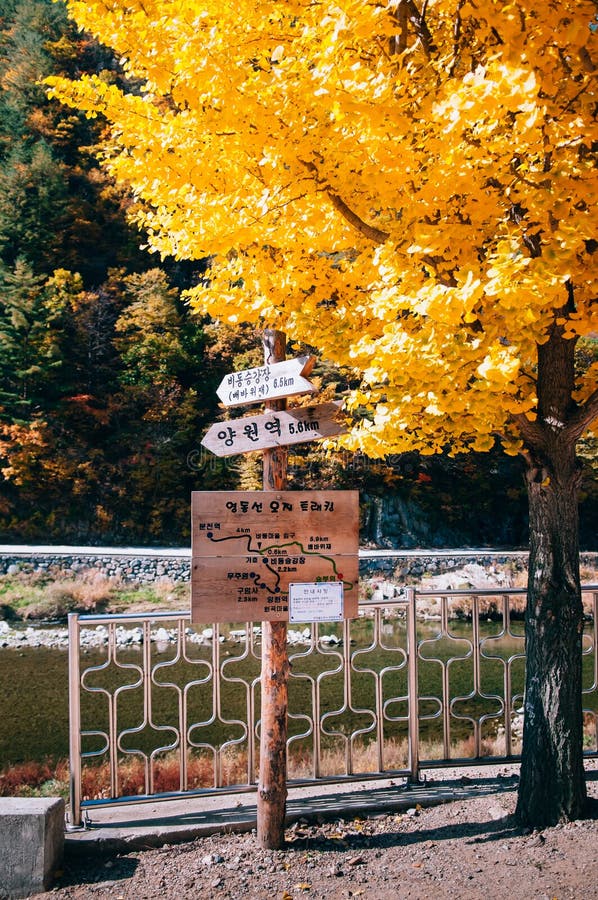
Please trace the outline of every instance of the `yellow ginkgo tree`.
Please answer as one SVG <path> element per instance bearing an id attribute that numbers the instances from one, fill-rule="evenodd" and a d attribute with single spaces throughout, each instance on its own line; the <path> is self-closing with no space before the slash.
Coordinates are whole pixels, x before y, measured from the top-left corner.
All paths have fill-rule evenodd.
<path id="1" fill-rule="evenodd" d="M 211 258 L 210 283 L 191 291 L 191 303 L 221 320 L 275 328 L 318 347 L 324 357 L 355 370 L 362 383 L 345 401 L 353 426 L 345 443 L 374 457 L 414 449 L 423 453 L 484 451 L 498 442 L 524 460 L 531 509 L 524 738 L 518 808 L 519 820 L 535 828 L 582 815 L 586 799 L 582 744 L 581 663 L 583 622 L 578 559 L 578 441 L 598 417 L 596 341 L 596 268 L 598 192 L 596 98 L 598 8 L 594 0 L 565 3 L 549 0 L 237 0 L 72 0 L 67 6 L 78 23 L 116 51 L 128 80 L 124 91 L 105 73 L 75 81 L 52 80 L 53 95 L 109 122 L 104 165 L 132 190 L 137 218 L 153 250 L 185 259 Z"/>

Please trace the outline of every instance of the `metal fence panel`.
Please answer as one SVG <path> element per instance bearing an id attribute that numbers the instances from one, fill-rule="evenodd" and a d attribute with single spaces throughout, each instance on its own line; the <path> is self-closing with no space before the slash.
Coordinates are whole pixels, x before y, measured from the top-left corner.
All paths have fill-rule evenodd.
<path id="1" fill-rule="evenodd" d="M 394 776 L 417 780 L 422 769 L 440 766 L 518 760 L 525 660 L 522 613 L 523 589 L 421 592 L 409 587 L 396 599 L 361 605 L 358 619 L 328 625 L 314 624 L 299 631 L 289 630 L 289 784 Z M 69 680 L 71 781 L 70 824 L 76 826 L 93 806 L 204 793 L 250 791 L 256 789 L 260 722 L 260 627 L 253 623 L 213 627 L 191 626 L 188 612 L 85 616 L 69 615 Z M 587 624 L 584 640 L 584 696 L 587 756 L 598 756 L 598 656 L 596 636 L 598 588 L 583 588 Z M 92 774 L 100 795 L 91 797 L 87 782 Z"/>

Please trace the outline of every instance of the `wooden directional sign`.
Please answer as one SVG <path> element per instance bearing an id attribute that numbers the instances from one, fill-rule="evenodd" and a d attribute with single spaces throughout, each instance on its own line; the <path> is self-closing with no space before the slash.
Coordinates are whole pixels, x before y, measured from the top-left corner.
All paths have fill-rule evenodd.
<path id="1" fill-rule="evenodd" d="M 316 390 L 314 386 L 307 378 L 313 369 L 316 357 L 304 356 L 229 374 L 223 379 L 217 390 L 217 395 L 225 406 L 229 407 L 254 403 L 312 392 Z"/>
<path id="2" fill-rule="evenodd" d="M 343 583 L 343 614 L 345 618 L 357 616 L 359 491 L 275 491 L 231 492 L 192 492 L 192 565 L 191 616 L 193 622 L 232 622 L 289 620 L 288 592 L 290 583 Z"/>
<path id="3" fill-rule="evenodd" d="M 282 411 L 268 411 L 260 415 L 243 417 L 210 426 L 201 443 L 206 448 L 218 456 L 229 456 L 237 454 L 337 436 L 345 431 L 344 426 L 337 421 L 340 403 L 327 402 L 322 404 Z"/>

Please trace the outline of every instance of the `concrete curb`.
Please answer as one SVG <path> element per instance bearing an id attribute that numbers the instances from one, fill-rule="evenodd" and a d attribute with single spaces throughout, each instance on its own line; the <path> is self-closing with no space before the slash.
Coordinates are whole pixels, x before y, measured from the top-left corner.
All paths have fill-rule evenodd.
<path id="1" fill-rule="evenodd" d="M 246 832 L 256 828 L 257 809 L 254 794 L 236 794 L 235 806 L 221 807 L 222 797 L 216 796 L 122 806 L 93 808 L 90 821 L 85 828 L 67 831 L 65 838 L 65 855 L 111 855 L 153 848 L 218 833 Z M 400 812 L 478 796 L 488 796 L 517 788 L 517 775 L 471 780 L 465 777 L 454 781 L 426 782 L 421 785 L 401 785 L 387 778 L 382 782 L 370 782 L 313 786 L 290 789 L 287 804 L 287 826 L 299 820 L 314 821 Z"/>
<path id="2" fill-rule="evenodd" d="M 24 898 L 48 889 L 51 885 L 54 871 L 58 868 L 62 860 L 64 847 L 63 823 L 64 819 L 64 801 L 60 798 L 39 798 L 5 797 L 0 799 L 0 896 L 12 898 Z"/>

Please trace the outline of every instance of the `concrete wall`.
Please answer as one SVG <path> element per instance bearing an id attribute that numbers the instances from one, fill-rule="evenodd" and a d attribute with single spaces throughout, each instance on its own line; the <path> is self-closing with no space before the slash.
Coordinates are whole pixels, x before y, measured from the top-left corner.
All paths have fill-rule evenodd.
<path id="1" fill-rule="evenodd" d="M 40 572 L 46 571 L 60 573 L 73 576 L 93 569 L 109 577 L 119 577 L 126 581 L 149 583 L 164 576 L 177 582 L 189 581 L 191 553 L 188 549 L 174 550 L 131 550 L 115 548 L 68 548 L 12 547 L 8 545 L 0 545 L 0 574 L 13 574 L 21 570 Z"/>

